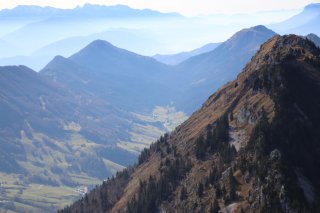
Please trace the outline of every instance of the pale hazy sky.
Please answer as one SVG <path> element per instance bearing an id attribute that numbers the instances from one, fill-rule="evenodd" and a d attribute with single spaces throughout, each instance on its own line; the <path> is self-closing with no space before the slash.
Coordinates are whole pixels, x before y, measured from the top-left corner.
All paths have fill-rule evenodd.
<path id="1" fill-rule="evenodd" d="M 299 9 L 310 3 L 319 3 L 319 0 L 0 0 L 0 9 L 14 7 L 18 5 L 29 5 L 52 6 L 62 8 L 70 8 L 87 3 L 106 5 L 124 4 L 136 8 L 148 8 L 165 12 L 178 12 L 187 15 L 195 15 L 217 13 L 244 13 L 262 11 Z"/>

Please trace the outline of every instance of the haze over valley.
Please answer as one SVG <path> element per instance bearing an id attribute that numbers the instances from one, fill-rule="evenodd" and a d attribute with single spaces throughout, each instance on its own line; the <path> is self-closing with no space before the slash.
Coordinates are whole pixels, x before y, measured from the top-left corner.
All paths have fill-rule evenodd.
<path id="1" fill-rule="evenodd" d="M 217 43 L 225 40 L 241 29 L 263 24 L 273 26 L 281 33 L 294 33 L 304 35 L 308 34 L 310 29 L 306 29 L 307 24 L 303 23 L 303 20 L 316 23 L 317 17 L 308 10 L 317 10 L 311 8 L 303 12 L 298 23 L 288 18 L 299 13 L 303 10 L 271 11 L 262 13 L 238 14 L 217 14 L 187 17 L 177 13 L 163 13 L 156 11 L 134 9 L 124 5 L 104 6 L 85 4 L 84 6 L 68 9 L 60 9 L 49 7 L 43 8 L 36 6 L 18 6 L 9 10 L 5 9 L 0 12 L 0 46 L 3 51 L 0 54 L 0 65 L 18 65 L 23 64 L 37 71 L 44 67 L 54 56 L 59 55 L 66 57 L 70 56 L 91 42 L 97 39 L 106 40 L 114 45 L 143 55 L 152 56 L 158 54 L 172 54 L 194 49 L 212 42 Z"/>

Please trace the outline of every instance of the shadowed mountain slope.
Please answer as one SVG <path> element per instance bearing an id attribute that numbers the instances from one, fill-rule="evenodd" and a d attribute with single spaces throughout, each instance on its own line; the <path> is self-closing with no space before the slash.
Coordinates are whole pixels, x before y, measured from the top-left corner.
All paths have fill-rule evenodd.
<path id="1" fill-rule="evenodd" d="M 55 190 L 70 190 L 79 186 L 91 187 L 91 185 L 110 176 L 125 165 L 132 164 L 136 158 L 136 154 L 124 150 L 117 147 L 117 142 L 128 138 L 133 124 L 136 120 L 131 114 L 120 110 L 91 94 L 85 93 L 77 93 L 68 89 L 45 78 L 38 73 L 23 66 L 12 66 L 10 67 L 0 67 L 0 130 L 1 134 L 0 143 L 0 169 L 1 177 L 11 177 L 6 183 L 15 185 L 18 189 L 25 190 L 24 194 L 20 196 L 20 200 L 14 200 L 11 196 L 16 196 L 15 192 L 2 194 L 1 199 L 16 203 L 18 208 L 20 202 L 33 207 L 48 211 L 52 211 L 60 206 L 62 202 L 70 201 L 78 196 L 78 193 L 69 193 L 57 200 L 52 201 L 53 208 L 45 202 L 34 201 L 32 195 L 33 185 L 41 184 L 51 188 L 52 192 L 51 196 L 55 196 Z M 50 199 L 39 190 L 38 196 L 42 196 L 43 200 Z M 4 183 L 3 189 L 9 191 Z M 11 184 L 12 180 L 19 181 Z"/>
<path id="2" fill-rule="evenodd" d="M 46 66 L 40 73 L 49 76 L 59 82 L 75 88 L 78 90 L 84 90 L 96 94 L 109 102 L 129 111 L 140 111 L 152 110 L 154 106 L 168 104 L 172 99 L 171 87 L 170 83 L 165 80 L 172 71 L 170 67 L 158 62 L 154 59 L 136 54 L 116 47 L 105 41 L 100 40 L 96 40 L 77 53 L 68 58 L 57 57 Z M 73 84 L 67 84 L 72 79 Z M 69 78 L 64 77 L 69 75 Z"/>
<path id="3" fill-rule="evenodd" d="M 179 77 L 179 85 L 184 92 L 184 95 L 178 101 L 179 107 L 183 107 L 183 109 L 190 113 L 199 107 L 205 100 L 209 96 L 211 92 L 217 89 L 227 82 L 234 78 L 256 52 L 262 44 L 270 38 L 275 35 L 275 33 L 263 26 L 255 26 L 255 27 L 244 29 L 234 34 L 231 38 L 224 42 L 211 52 L 206 53 L 192 57 L 177 66 L 178 71 L 176 73 Z"/>

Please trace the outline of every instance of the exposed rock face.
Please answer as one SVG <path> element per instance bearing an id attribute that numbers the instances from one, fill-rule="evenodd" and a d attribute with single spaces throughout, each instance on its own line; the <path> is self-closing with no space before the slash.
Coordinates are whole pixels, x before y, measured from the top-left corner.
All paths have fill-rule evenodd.
<path id="1" fill-rule="evenodd" d="M 257 116 L 254 109 L 247 106 L 247 105 L 243 105 L 245 106 L 242 106 L 239 113 L 238 112 L 237 121 L 241 124 L 255 124 L 257 121 Z"/>
<path id="2" fill-rule="evenodd" d="M 317 168 L 320 168 L 320 161 L 317 157 L 320 153 L 320 127 L 319 123 L 320 115 L 319 109 L 320 105 L 320 91 L 320 50 L 309 40 L 293 35 L 287 36 L 275 36 L 264 44 L 235 80 L 227 84 L 210 97 L 190 118 L 169 135 L 164 136 L 141 155 L 137 165 L 119 174 L 101 187 L 88 194 L 86 198 L 61 211 L 64 212 L 88 211 L 105 212 L 217 212 L 270 212 L 318 212 L 320 208 L 319 194 L 320 186 L 319 181 L 320 175 Z M 233 146 L 234 135 L 242 131 L 243 142 L 236 150 Z M 115 196 L 111 193 L 121 188 L 121 193 Z M 106 194 L 111 196 L 107 199 L 101 199 Z M 311 195 L 316 199 L 310 199 Z"/>
<path id="3" fill-rule="evenodd" d="M 270 159 L 276 161 L 280 160 L 281 158 L 281 152 L 277 149 L 273 150 L 270 154 Z"/>

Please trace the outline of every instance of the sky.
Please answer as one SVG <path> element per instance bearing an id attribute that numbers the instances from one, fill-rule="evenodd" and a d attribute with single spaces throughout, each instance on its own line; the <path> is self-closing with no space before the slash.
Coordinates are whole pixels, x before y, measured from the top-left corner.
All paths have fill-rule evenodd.
<path id="1" fill-rule="evenodd" d="M 7 8 L 12 8 L 18 5 L 28 5 L 51 6 L 61 8 L 73 8 L 77 6 L 81 6 L 86 3 L 105 5 L 111 5 L 122 4 L 130 6 L 130 7 L 142 9 L 147 8 L 165 12 L 178 12 L 186 16 L 201 15 L 205 15 L 217 13 L 222 13 L 226 14 L 233 13 L 250 13 L 264 11 L 299 9 L 310 3 L 320 3 L 320 0 L 0 0 L 0 9 Z"/>

